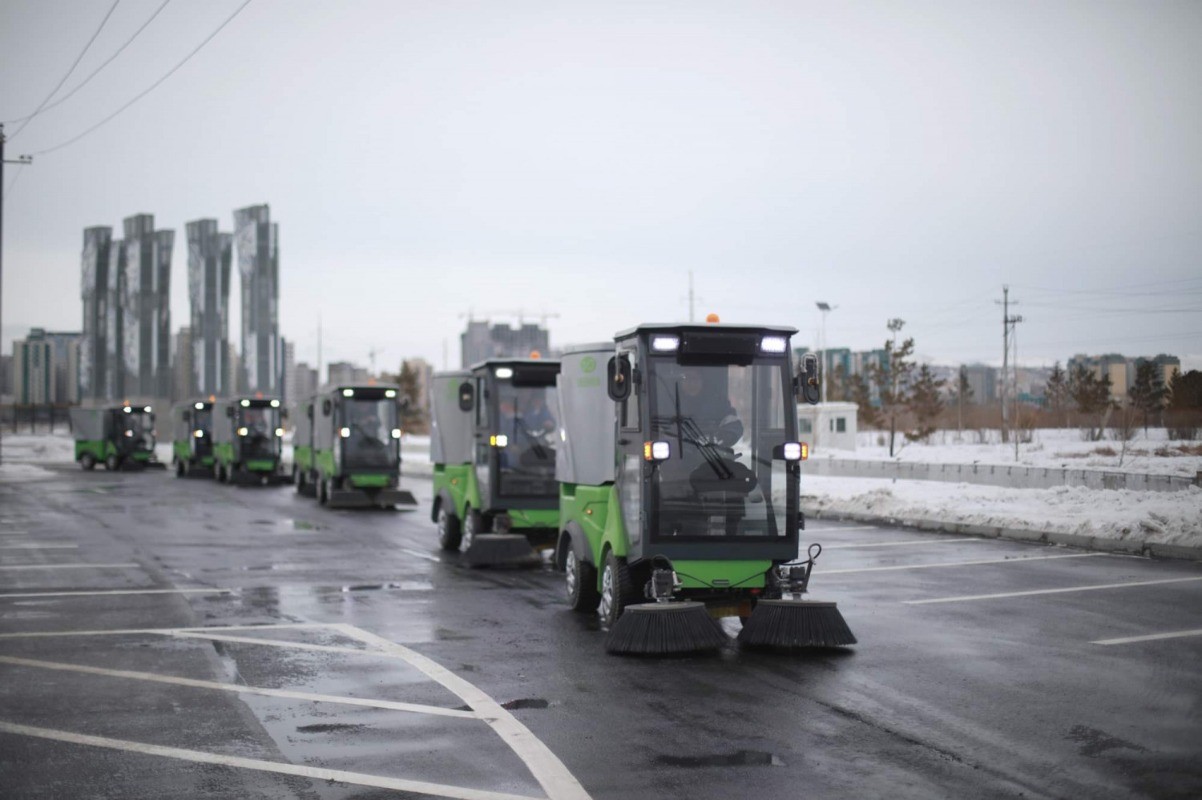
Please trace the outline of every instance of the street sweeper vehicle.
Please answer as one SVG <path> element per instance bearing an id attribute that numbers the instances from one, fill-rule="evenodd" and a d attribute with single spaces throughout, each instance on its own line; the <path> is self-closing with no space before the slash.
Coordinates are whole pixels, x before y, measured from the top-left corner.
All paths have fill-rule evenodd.
<path id="1" fill-rule="evenodd" d="M 212 411 L 213 399 L 184 402 L 176 404 L 172 409 L 173 448 L 172 459 L 178 477 L 184 477 L 192 473 L 212 474 L 214 460 L 213 451 Z"/>
<path id="2" fill-rule="evenodd" d="M 213 450 L 213 474 L 219 482 L 228 483 L 244 482 L 279 483 L 285 478 L 282 468 L 282 419 L 287 415 L 278 398 L 248 397 L 237 397 L 215 401 L 211 411 Z"/>
<path id="3" fill-rule="evenodd" d="M 75 441 L 75 460 L 86 470 L 92 470 L 98 462 L 111 470 L 160 466 L 155 455 L 155 417 L 151 406 L 133 405 L 126 403 L 120 406 L 92 408 L 72 408 L 70 412 Z"/>
<path id="4" fill-rule="evenodd" d="M 311 450 L 307 467 L 296 476 L 313 488 L 320 503 L 331 508 L 388 508 L 418 505 L 412 493 L 399 488 L 401 430 L 399 388 L 393 384 L 338 386 L 314 397 L 312 403 L 305 404 L 305 414 Z"/>
<path id="5" fill-rule="evenodd" d="M 813 545 L 799 558 L 799 537 L 805 521 L 799 506 L 801 465 L 809 450 L 797 437 L 796 397 L 818 402 L 818 359 L 807 354 L 799 371 L 793 372 L 790 343 L 795 328 L 711 324 L 646 324 L 617 334 L 614 343 L 573 348 L 563 355 L 558 387 L 563 439 L 556 468 L 560 486 L 560 530 L 555 563 L 564 570 L 568 600 L 574 611 L 598 613 L 607 632 L 606 650 L 621 654 L 675 654 L 716 649 L 729 640 L 716 618 L 736 615 L 744 623 L 738 640 L 744 645 L 786 649 L 814 646 L 844 646 L 856 642 L 835 604 L 802 600 L 819 546 Z"/>
<path id="6" fill-rule="evenodd" d="M 463 548 L 463 560 L 470 566 L 534 565 L 541 560 L 540 549 L 553 549 L 558 531 L 558 486 L 554 475 L 559 428 L 554 414 L 559 361 L 533 358 L 490 358 L 465 371 L 435 373 L 431 393 L 433 414 L 431 457 L 434 466 L 432 519 L 436 523 L 441 548 L 451 551 Z"/>

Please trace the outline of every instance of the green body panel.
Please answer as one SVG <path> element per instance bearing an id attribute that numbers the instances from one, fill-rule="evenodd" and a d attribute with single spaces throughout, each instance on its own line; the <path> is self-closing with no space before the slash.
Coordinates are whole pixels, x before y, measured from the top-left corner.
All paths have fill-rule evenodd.
<path id="1" fill-rule="evenodd" d="M 191 450 L 190 443 L 186 440 L 175 440 L 173 444 L 173 455 L 178 460 L 188 462 L 191 458 Z"/>
<path id="2" fill-rule="evenodd" d="M 254 459 L 247 461 L 244 465 L 245 469 L 252 472 L 274 472 L 277 468 L 277 461 L 274 459 Z"/>
<path id="3" fill-rule="evenodd" d="M 705 589 L 716 580 L 727 580 L 730 586 L 740 589 L 764 588 L 765 584 L 765 574 L 773 565 L 772 560 L 674 560 L 673 564 L 684 589 Z"/>
<path id="4" fill-rule="evenodd" d="M 619 504 L 616 487 L 611 484 L 596 486 L 560 483 L 560 529 L 565 529 L 570 522 L 575 522 L 584 533 L 588 541 L 588 549 L 594 565 L 601 565 L 606 550 L 612 550 L 616 556 L 625 558 L 628 554 L 629 545 Z"/>
<path id="5" fill-rule="evenodd" d="M 332 449 L 313 449 L 313 465 L 319 475 L 319 480 L 325 480 L 330 478 L 336 474 L 334 462 L 334 454 Z"/>
<path id="6" fill-rule="evenodd" d="M 152 451 L 139 450 L 132 453 L 130 456 L 134 461 L 147 462 L 152 459 L 153 455 Z"/>
<path id="7" fill-rule="evenodd" d="M 524 510 L 511 508 L 506 511 L 512 524 L 511 528 L 515 530 L 527 528 L 546 528 L 557 529 L 559 524 L 559 509 L 530 509 Z"/>
<path id="8" fill-rule="evenodd" d="M 313 449 L 309 446 L 303 445 L 294 447 L 294 453 L 293 460 L 298 469 L 303 468 L 312 468 L 313 464 Z"/>
<path id="9" fill-rule="evenodd" d="M 480 503 L 475 471 L 471 464 L 435 464 L 433 476 L 433 492 L 436 499 L 444 488 L 451 495 L 455 507 L 454 512 L 457 517 L 463 519 L 465 508 L 469 503 L 473 508 L 478 508 Z"/>
<path id="10" fill-rule="evenodd" d="M 356 474 L 349 477 L 350 486 L 354 488 L 385 488 L 389 486 L 391 480 L 389 475 L 385 474 Z"/>
<path id="11" fill-rule="evenodd" d="M 116 451 L 115 447 L 111 442 L 104 440 L 77 440 L 75 443 L 75 460 L 77 461 L 85 454 L 89 454 L 98 462 L 104 462 L 109 455 L 115 455 Z"/>
<path id="12" fill-rule="evenodd" d="M 216 463 L 226 466 L 231 466 L 234 461 L 234 446 L 232 442 L 224 443 L 215 443 L 213 447 L 213 456 Z"/>

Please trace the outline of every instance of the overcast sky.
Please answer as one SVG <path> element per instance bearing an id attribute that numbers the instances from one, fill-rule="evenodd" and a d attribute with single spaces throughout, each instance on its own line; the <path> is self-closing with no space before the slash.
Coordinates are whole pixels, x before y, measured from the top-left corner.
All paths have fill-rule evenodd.
<path id="1" fill-rule="evenodd" d="M 233 209 L 266 201 L 281 229 L 281 333 L 297 342 L 297 360 L 315 360 L 318 314 L 324 322 L 324 359 L 367 362 L 374 347 L 381 369 L 417 354 L 442 367 L 444 342 L 456 367 L 464 315 L 547 314 L 553 345 L 601 340 L 637 322 L 686 320 L 688 272 L 694 272 L 699 316 L 714 310 L 725 321 L 796 325 L 800 344 L 818 343 L 818 300 L 837 306 L 826 322 L 830 346 L 880 347 L 889 317 L 903 317 L 922 357 L 940 363 L 1001 362 L 1002 285 L 1018 300 L 1020 361 L 1049 364 L 1078 352 L 1171 353 L 1202 364 L 1202 2 L 619 2 L 585 3 L 254 0 L 168 81 L 94 133 L 5 173 L 3 347 L 31 326 L 80 329 L 79 271 L 83 229 L 145 211 L 176 232 L 171 326 L 188 325 L 185 222 L 215 216 L 230 231 Z M 128 48 L 75 95 L 16 130 L 62 78 L 112 5 L 111 0 L 4 0 L 0 5 L 0 116 L 10 137 L 6 157 L 49 150 L 89 128 L 162 77 L 242 4 L 242 0 L 172 0 Z M 110 57 L 161 6 L 161 0 L 122 0 L 56 98 Z"/>

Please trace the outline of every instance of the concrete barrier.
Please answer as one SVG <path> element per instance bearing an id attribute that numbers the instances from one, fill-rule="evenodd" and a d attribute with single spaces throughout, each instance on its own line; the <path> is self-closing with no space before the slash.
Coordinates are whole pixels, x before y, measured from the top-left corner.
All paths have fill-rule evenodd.
<path id="1" fill-rule="evenodd" d="M 1161 492 L 1185 490 L 1199 484 L 1202 478 L 1099 470 L 1028 467 L 1020 465 L 960 464 L 937 464 L 869 459 L 815 458 L 805 463 L 802 474 L 825 476 L 923 480 L 989 485 L 1010 488 L 1046 489 L 1062 486 L 1080 486 L 1085 488 Z"/>

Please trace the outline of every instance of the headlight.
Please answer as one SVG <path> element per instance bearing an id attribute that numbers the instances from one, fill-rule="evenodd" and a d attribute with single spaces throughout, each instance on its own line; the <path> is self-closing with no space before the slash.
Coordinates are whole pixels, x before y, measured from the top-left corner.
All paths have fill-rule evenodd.
<path id="1" fill-rule="evenodd" d="M 270 406 L 273 408 L 277 408 L 281 405 L 278 399 L 274 399 L 270 401 Z"/>
<path id="2" fill-rule="evenodd" d="M 244 437 L 248 435 L 248 427 L 240 427 L 237 431 L 238 435 Z"/>
<path id="3" fill-rule="evenodd" d="M 279 437 L 283 437 L 284 433 L 284 429 L 282 428 L 277 428 L 275 431 L 276 436 Z"/>
<path id="4" fill-rule="evenodd" d="M 396 397 L 396 391 L 391 389 L 385 391 L 385 396 L 390 399 Z"/>
<path id="5" fill-rule="evenodd" d="M 777 336 L 764 336 L 761 342 L 761 348 L 764 352 L 780 354 L 785 352 L 787 348 L 787 341 L 785 337 Z"/>
<path id="6" fill-rule="evenodd" d="M 785 442 L 782 447 L 782 455 L 784 460 L 789 461 L 799 461 L 808 459 L 809 449 L 807 443 L 795 442 Z"/>
<path id="7" fill-rule="evenodd" d="M 197 410 L 203 410 L 204 406 L 203 402 L 198 402 L 194 404 L 194 408 Z"/>
<path id="8" fill-rule="evenodd" d="M 251 402 L 247 399 L 242 399 L 239 404 L 243 407 L 249 407 Z"/>
<path id="9" fill-rule="evenodd" d="M 675 336 L 654 336 L 651 340 L 651 349 L 658 352 L 665 352 L 678 350 L 679 344 L 679 338 Z"/>
<path id="10" fill-rule="evenodd" d="M 342 427 L 339 431 L 341 438 L 349 438 L 350 434 L 350 427 Z"/>
<path id="11" fill-rule="evenodd" d="M 662 461 L 670 458 L 671 452 L 670 442 L 665 441 L 657 441 L 653 442 L 644 442 L 644 458 L 648 461 Z"/>
<path id="12" fill-rule="evenodd" d="M 499 379 L 507 379 L 512 378 L 513 374 L 512 368 L 506 367 L 499 367 L 494 372 L 495 377 Z"/>
<path id="13" fill-rule="evenodd" d="M 498 434 L 490 436 L 490 445 L 499 448 L 505 448 L 508 444 L 508 437 L 504 434 Z"/>
<path id="14" fill-rule="evenodd" d="M 401 429 L 397 428 L 391 430 L 391 435 L 393 439 L 400 439 L 402 434 Z"/>
<path id="15" fill-rule="evenodd" d="M 131 430 L 127 430 L 123 432 L 125 437 L 131 437 L 132 439 L 133 434 Z"/>
<path id="16" fill-rule="evenodd" d="M 353 397 L 354 393 L 353 389 L 344 389 L 341 394 L 345 397 Z"/>
<path id="17" fill-rule="evenodd" d="M 198 439 L 204 437 L 204 431 L 200 429 L 194 430 L 193 436 Z"/>
<path id="18" fill-rule="evenodd" d="M 150 406 L 145 406 L 143 410 L 147 413 L 151 413 L 152 411 L 152 407 Z"/>

